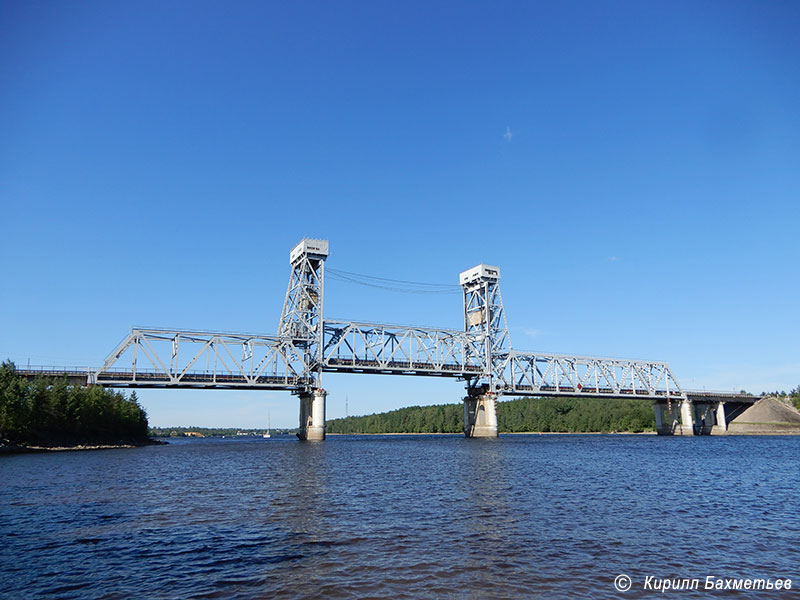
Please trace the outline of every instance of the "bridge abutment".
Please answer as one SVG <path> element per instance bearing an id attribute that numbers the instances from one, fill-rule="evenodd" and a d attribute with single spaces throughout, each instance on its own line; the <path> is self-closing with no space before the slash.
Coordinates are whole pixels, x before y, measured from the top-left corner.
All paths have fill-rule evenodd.
<path id="1" fill-rule="evenodd" d="M 325 440 L 325 406 L 327 393 L 323 389 L 319 388 L 306 392 L 299 393 L 300 405 L 300 411 L 299 430 L 297 434 L 298 438 L 302 440 Z"/>
<path id="2" fill-rule="evenodd" d="M 465 436 L 469 438 L 494 438 L 498 437 L 498 430 L 496 406 L 496 395 L 491 393 L 474 396 L 467 396 L 464 400 L 464 426 Z"/>

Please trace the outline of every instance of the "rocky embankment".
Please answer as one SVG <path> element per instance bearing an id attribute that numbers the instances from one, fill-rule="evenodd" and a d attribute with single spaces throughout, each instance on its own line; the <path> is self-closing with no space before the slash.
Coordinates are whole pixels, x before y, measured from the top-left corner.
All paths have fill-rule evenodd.
<path id="1" fill-rule="evenodd" d="M 774 397 L 766 397 L 756 402 L 748 409 L 728 424 L 728 434 L 759 435 L 800 434 L 800 413 L 792 406 Z"/>
<path id="2" fill-rule="evenodd" d="M 31 445 L 11 443 L 6 440 L 0 440 L 0 455 L 7 454 L 40 453 L 44 453 L 70 451 L 114 449 L 144 447 L 142 446 L 167 444 L 169 442 L 158 440 L 150 439 L 145 441 L 127 443 L 121 442 L 117 444 L 80 444 L 61 446 L 57 445 L 51 446 Z"/>

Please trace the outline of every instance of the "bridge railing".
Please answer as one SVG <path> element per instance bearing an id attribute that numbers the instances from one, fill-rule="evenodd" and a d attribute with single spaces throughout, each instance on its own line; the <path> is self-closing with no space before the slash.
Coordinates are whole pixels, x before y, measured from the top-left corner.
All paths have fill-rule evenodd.
<path id="1" fill-rule="evenodd" d="M 48 366 L 36 365 L 34 366 L 15 366 L 15 371 L 17 374 L 29 376 L 41 375 L 46 376 L 77 376 L 81 375 L 86 376 L 93 370 L 88 367 L 72 367 Z"/>
<path id="2" fill-rule="evenodd" d="M 687 388 L 686 392 L 693 395 L 703 396 L 701 395 L 718 396 L 722 395 L 729 396 L 734 396 L 751 397 L 755 395 L 748 392 L 740 392 L 728 390 L 688 390 Z"/>
<path id="3" fill-rule="evenodd" d="M 719 390 L 685 390 L 686 395 L 691 398 L 695 398 L 699 399 L 703 398 L 716 399 L 714 400 L 724 399 L 739 400 L 747 402 L 751 401 L 755 401 L 761 398 L 761 396 L 746 392 L 742 392 Z"/>

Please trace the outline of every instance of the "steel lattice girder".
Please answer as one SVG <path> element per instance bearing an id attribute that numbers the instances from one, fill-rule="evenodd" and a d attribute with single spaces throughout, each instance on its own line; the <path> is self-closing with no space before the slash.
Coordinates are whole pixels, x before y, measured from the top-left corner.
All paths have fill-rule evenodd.
<path id="1" fill-rule="evenodd" d="M 585 357 L 549 354 L 511 352 L 496 357 L 494 374 L 496 391 L 506 394 L 558 395 L 627 397 L 632 396 L 655 399 L 669 397 L 683 397 L 683 393 L 667 363 L 608 358 Z"/>
<path id="2" fill-rule="evenodd" d="M 329 372 L 353 372 L 444 376 L 480 380 L 489 368 L 492 372 L 493 391 L 505 395 L 556 395 L 651 398 L 682 397 L 683 393 L 666 363 L 564 355 L 510 352 L 493 357 L 493 366 L 482 364 L 475 355 L 464 351 L 475 341 L 472 335 L 458 330 L 430 329 L 396 325 L 325 321 L 322 369 Z M 276 336 L 158 329 L 133 329 L 99 369 L 90 375 L 90 382 L 110 386 L 274 389 L 293 390 L 314 384 L 315 380 L 295 371 L 293 365 L 302 351 Z"/>
<path id="3" fill-rule="evenodd" d="M 485 372 L 490 367 L 479 362 L 480 357 L 465 351 L 474 336 L 458 330 L 420 328 L 416 327 L 384 324 L 324 321 L 323 369 L 327 371 L 356 371 L 390 373 L 413 373 L 458 377 L 473 376 Z"/>
<path id="4" fill-rule="evenodd" d="M 157 329 L 134 329 L 108 357 L 101 368 L 91 375 L 90 383 L 112 386 L 195 387 L 269 389 L 293 389 L 307 383 L 302 373 L 297 373 L 287 359 L 291 354 L 277 336 Z"/>
<path id="5" fill-rule="evenodd" d="M 464 330 L 434 329 L 395 325 L 323 320 L 324 266 L 328 251 L 328 241 L 304 239 L 290 253 L 291 272 L 277 336 L 270 335 L 136 328 L 116 347 L 100 369 L 89 374 L 89 383 L 113 386 L 164 387 L 187 387 L 296 390 L 319 386 L 322 371 L 452 376 L 466 380 L 470 389 L 491 391 L 500 394 L 662 398 L 685 397 L 666 363 L 518 352 L 512 349 L 499 286 L 499 267 L 480 265 L 460 274 L 464 300 Z"/>

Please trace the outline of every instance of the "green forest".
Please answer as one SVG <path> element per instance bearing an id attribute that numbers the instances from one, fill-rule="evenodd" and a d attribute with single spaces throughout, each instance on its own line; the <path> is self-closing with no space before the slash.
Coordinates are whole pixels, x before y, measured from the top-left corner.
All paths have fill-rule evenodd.
<path id="1" fill-rule="evenodd" d="M 0 445 L 41 446 L 45 447 L 111 444 L 136 444 L 148 441 L 148 425 L 145 411 L 138 403 L 135 392 L 128 396 L 96 386 L 87 387 L 68 384 L 65 379 L 40 377 L 31 380 L 18 374 L 14 363 L 7 361 L 0 365 Z"/>
<path id="2" fill-rule="evenodd" d="M 497 402 L 498 428 L 501 433 L 528 432 L 639 432 L 655 430 L 654 412 L 651 401 L 636 399 L 566 398 L 526 398 Z M 415 406 L 373 415 L 335 419 L 328 421 L 325 426 L 328 433 L 454 433 L 463 431 L 463 404 L 449 404 L 430 406 Z"/>

